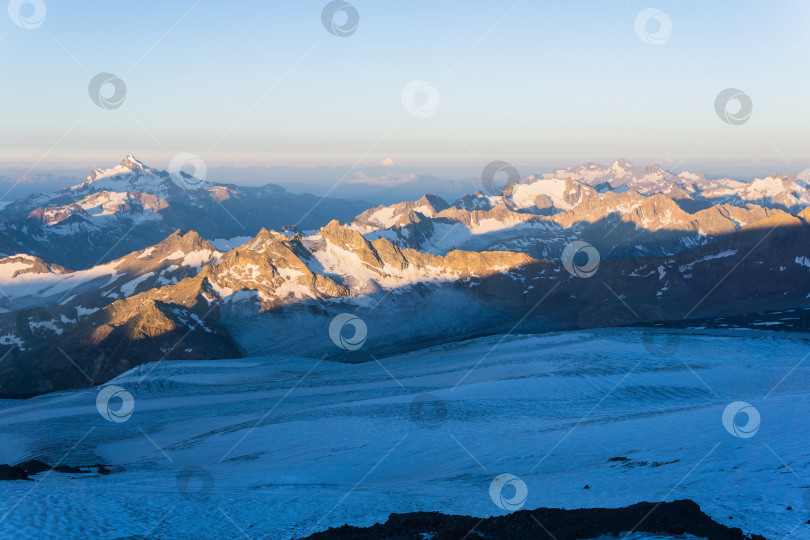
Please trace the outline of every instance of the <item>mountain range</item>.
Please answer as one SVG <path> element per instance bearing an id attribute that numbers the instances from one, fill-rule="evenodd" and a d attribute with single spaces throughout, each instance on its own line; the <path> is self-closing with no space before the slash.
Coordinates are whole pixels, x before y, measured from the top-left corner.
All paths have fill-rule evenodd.
<path id="1" fill-rule="evenodd" d="M 189 190 L 182 177 L 151 168 L 129 155 L 117 167 L 92 172 L 80 185 L 10 203 L 0 211 L 0 292 L 0 395 L 20 397 L 68 388 L 98 385 L 140 364 L 166 359 L 218 359 L 289 353 L 357 362 L 475 336 L 515 332 L 559 330 L 694 320 L 697 327 L 710 318 L 805 307 L 810 293 L 810 192 L 804 175 L 773 176 L 748 182 L 693 173 L 670 174 L 656 165 L 637 168 L 624 159 L 607 166 L 592 163 L 523 178 L 497 194 L 475 192 L 450 203 L 437 195 L 371 208 L 365 203 L 292 194 L 277 186 L 254 188 L 205 183 Z M 330 323 L 343 312 L 362 319 L 368 335 L 359 349 L 330 338 Z M 772 329 L 790 326 L 788 315 L 750 324 Z"/>
<path id="2" fill-rule="evenodd" d="M 171 173 L 149 167 L 128 154 L 116 167 L 93 171 L 79 184 L 51 193 L 32 195 L 5 205 L 0 211 L 0 254 L 27 253 L 73 269 L 85 269 L 96 264 L 104 263 L 160 241 L 179 228 L 195 230 L 207 238 L 229 238 L 255 234 L 263 227 L 280 228 L 286 226 L 317 227 L 333 219 L 347 219 L 366 208 L 368 203 L 319 197 L 308 194 L 293 194 L 278 185 L 268 184 L 259 188 L 197 181 L 184 172 Z"/>

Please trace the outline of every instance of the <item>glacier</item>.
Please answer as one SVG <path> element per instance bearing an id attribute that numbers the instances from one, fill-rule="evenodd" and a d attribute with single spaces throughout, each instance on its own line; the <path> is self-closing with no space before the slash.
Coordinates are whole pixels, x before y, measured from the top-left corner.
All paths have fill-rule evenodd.
<path id="1" fill-rule="evenodd" d="M 810 538 L 807 465 L 810 461 L 806 419 L 810 404 L 810 352 L 806 334 L 732 330 L 680 330 L 616 328 L 562 333 L 489 336 L 355 364 L 289 356 L 203 361 L 167 361 L 142 365 L 99 387 L 57 392 L 22 401 L 0 400 L 0 464 L 35 459 L 74 466 L 107 465 L 111 475 L 42 472 L 31 481 L 0 482 L 0 537 L 296 538 L 345 523 L 364 527 L 385 520 L 391 512 L 433 511 L 480 516 L 505 514 L 488 495 L 492 479 L 505 473 L 519 477 L 529 489 L 524 507 L 618 507 L 640 502 L 691 498 L 717 522 L 771 538 Z M 132 394 L 135 411 L 123 422 L 108 421 L 96 407 L 100 390 L 113 384 Z M 757 410 L 761 418 L 753 436 L 737 437 L 723 425 L 723 413 L 733 402 L 745 402 Z"/>

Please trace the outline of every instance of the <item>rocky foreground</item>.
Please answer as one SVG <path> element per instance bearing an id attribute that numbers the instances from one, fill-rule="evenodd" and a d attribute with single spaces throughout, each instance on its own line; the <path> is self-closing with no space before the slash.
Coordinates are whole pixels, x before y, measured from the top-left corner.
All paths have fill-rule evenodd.
<path id="1" fill-rule="evenodd" d="M 759 535 L 747 536 L 738 528 L 732 528 L 719 524 L 706 515 L 695 502 L 687 499 L 670 502 L 652 503 L 644 502 L 621 508 L 561 509 L 545 508 L 519 511 L 508 515 L 487 518 L 447 515 L 436 512 L 420 512 L 404 514 L 391 514 L 385 523 L 362 528 L 346 525 L 309 536 L 308 540 L 404 540 L 429 538 L 433 540 L 458 540 L 466 538 L 511 539 L 523 538 L 561 540 L 579 540 L 626 533 L 631 531 L 675 536 L 690 535 L 711 540 L 765 540 Z"/>

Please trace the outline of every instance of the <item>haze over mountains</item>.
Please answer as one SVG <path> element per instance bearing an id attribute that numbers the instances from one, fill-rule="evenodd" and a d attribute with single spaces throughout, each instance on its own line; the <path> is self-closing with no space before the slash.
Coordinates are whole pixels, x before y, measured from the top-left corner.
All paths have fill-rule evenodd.
<path id="1" fill-rule="evenodd" d="M 808 181 L 801 175 L 774 176 L 747 182 L 725 178 L 712 180 L 699 173 L 670 174 L 657 166 L 635 167 L 624 159 L 607 166 L 592 163 L 526 177 L 495 195 L 479 191 L 449 202 L 436 195 L 375 208 L 356 202 L 292 194 L 275 185 L 253 188 L 207 183 L 190 186 L 191 179 L 151 168 L 129 155 L 116 168 L 93 171 L 83 183 L 51 194 L 33 195 L 0 210 L 0 289 L 5 293 L 0 301 L 0 394 L 18 396 L 103 383 L 137 365 L 154 360 L 232 358 L 296 351 L 299 356 L 323 356 L 349 361 L 368 361 L 371 354 L 391 355 L 456 339 L 508 332 L 520 324 L 520 331 L 587 328 L 736 315 L 805 307 L 810 289 L 810 240 Z M 374 337 L 361 351 L 337 351 L 327 332 L 331 319 L 346 311 L 361 317 Z M 565 248 L 578 240 L 594 246 L 598 260 L 563 257 Z M 768 322 L 768 328 L 790 327 L 790 316 Z M 598 266 L 593 272 L 580 272 L 586 263 Z"/>

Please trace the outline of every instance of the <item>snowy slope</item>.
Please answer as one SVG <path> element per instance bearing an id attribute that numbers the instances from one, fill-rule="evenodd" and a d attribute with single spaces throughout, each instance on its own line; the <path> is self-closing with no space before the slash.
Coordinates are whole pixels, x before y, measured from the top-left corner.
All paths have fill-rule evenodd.
<path id="1" fill-rule="evenodd" d="M 0 482 L 0 527 L 6 536 L 201 538 L 229 537 L 294 538 L 345 523 L 368 526 L 394 512 L 429 510 L 485 516 L 503 513 L 489 498 L 489 483 L 502 472 L 516 475 L 528 485 L 527 507 L 620 506 L 645 500 L 692 498 L 715 520 L 772 538 L 810 538 L 803 498 L 810 458 L 805 415 L 810 405 L 810 367 L 799 363 L 808 352 L 804 335 L 728 332 L 682 334 L 676 342 L 646 330 L 612 330 L 512 337 L 494 336 L 355 365 L 288 357 L 199 362 L 167 362 L 139 367 L 113 381 L 134 395 L 135 411 L 126 423 L 107 422 L 95 408 L 99 388 L 56 393 L 21 402 L 0 401 L 0 464 L 38 458 L 67 464 L 86 465 L 102 462 L 125 469 L 107 476 L 51 474 L 36 477 L 42 482 Z M 733 401 L 747 401 L 761 412 L 761 427 L 752 438 L 735 438 L 722 425 L 723 410 Z M 186 489 L 182 472 L 199 468 Z M 419 408 L 428 392 L 436 398 L 428 408 Z"/>

